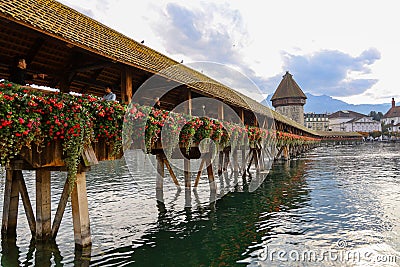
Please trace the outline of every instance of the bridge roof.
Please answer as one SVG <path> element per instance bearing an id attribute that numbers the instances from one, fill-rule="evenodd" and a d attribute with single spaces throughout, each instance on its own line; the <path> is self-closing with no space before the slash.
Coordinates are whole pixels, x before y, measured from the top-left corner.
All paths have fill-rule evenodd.
<path id="1" fill-rule="evenodd" d="M 278 86 L 274 94 L 271 99 L 271 101 L 279 99 L 290 98 L 302 98 L 306 99 L 307 98 L 299 86 L 293 78 L 291 74 L 287 71 L 282 80 Z"/>
<path id="2" fill-rule="evenodd" d="M 61 41 L 50 47 L 45 48 L 49 51 L 42 52 L 41 61 L 34 64 L 48 71 L 58 62 L 62 71 L 67 71 L 66 63 L 73 55 L 65 55 L 67 50 L 77 48 L 90 55 L 96 54 L 98 59 L 105 59 L 109 61 L 100 63 L 106 67 L 111 66 L 108 75 L 100 77 L 103 83 L 110 83 L 111 80 L 118 81 L 120 77 L 116 70 L 120 71 L 121 66 L 130 66 L 142 71 L 149 77 L 153 74 L 184 84 L 200 93 L 220 99 L 227 103 L 270 117 L 272 113 L 276 120 L 296 127 L 315 135 L 316 133 L 273 111 L 267 107 L 219 82 L 168 57 L 80 13 L 73 9 L 53 0 L 20 0 L 16 1 L 0 0 L 0 21 L 4 28 L 2 39 L 2 47 L 7 47 L 8 51 L 3 49 L 1 56 L 6 57 L 6 53 L 13 52 L 23 48 L 26 53 L 32 52 L 26 42 L 39 48 L 43 42 L 37 42 L 44 38 Z M 290 76 L 289 82 L 291 90 L 289 95 L 305 97 L 300 88 L 288 73 L 284 76 Z M 21 28 L 15 26 L 12 33 L 7 34 L 7 24 L 14 24 L 22 26 L 26 33 L 19 36 L 13 36 Z M 89 81 L 96 81 L 96 72 L 82 75 Z M 72 83 L 71 89 L 78 88 L 83 83 Z M 81 71 L 89 70 L 90 66 L 80 66 Z M 103 89 L 99 85 L 96 93 L 101 94 Z M 33 32 L 39 35 L 31 36 Z M 29 36 L 27 29 L 31 31 Z M 61 62 L 60 57 L 64 57 Z M 8 38 L 13 40 L 4 40 Z"/>
<path id="3" fill-rule="evenodd" d="M 330 131 L 319 131 L 315 132 L 320 136 L 325 137 L 336 137 L 334 136 L 341 137 L 362 137 L 362 134 L 361 134 L 357 132 L 348 132 Z"/>
<path id="4" fill-rule="evenodd" d="M 52 0 L 22 0 L 16 1 L 0 0 L 0 18 L 13 21 L 55 38 L 59 39 L 67 43 L 71 46 L 76 46 L 110 59 L 114 62 L 118 62 L 127 65 L 144 70 L 149 73 L 156 74 L 189 86 L 199 91 L 227 101 L 235 105 L 242 107 L 246 107 L 248 102 L 251 106 L 256 107 L 258 111 L 262 111 L 263 107 L 255 103 L 255 101 L 246 97 L 240 96 L 235 91 L 203 74 L 184 65 L 116 31 L 62 4 Z M 54 58 L 60 55 L 53 55 Z"/>

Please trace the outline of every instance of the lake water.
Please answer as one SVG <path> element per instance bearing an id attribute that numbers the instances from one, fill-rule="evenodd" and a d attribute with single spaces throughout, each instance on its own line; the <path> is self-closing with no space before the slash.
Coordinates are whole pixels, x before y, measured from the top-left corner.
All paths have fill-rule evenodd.
<path id="1" fill-rule="evenodd" d="M 164 203 L 155 200 L 155 171 L 153 167 L 154 159 L 147 160 L 137 151 L 129 156 L 130 160 L 123 159 L 111 162 L 102 162 L 86 175 L 93 247 L 81 254 L 74 253 L 74 246 L 71 207 L 69 202 L 55 243 L 35 248 L 31 243 L 29 229 L 21 203 L 17 232 L 18 236 L 16 246 L 3 241 L 0 255 L 2 266 L 215 266 L 400 266 L 400 144 L 386 143 L 367 144 L 316 148 L 289 162 L 275 162 L 268 174 L 252 174 L 250 178 L 217 176 L 218 196 L 225 196 L 217 201 L 210 192 L 206 176 L 202 177 L 197 192 L 177 191 L 168 175 L 164 183 Z M 62 189 L 66 173 L 52 173 L 53 217 Z M 25 177 L 34 210 L 34 172 L 23 172 Z M 4 176 L 0 180 L 0 211 L 3 203 L 4 180 Z M 181 184 L 183 179 L 179 173 Z"/>

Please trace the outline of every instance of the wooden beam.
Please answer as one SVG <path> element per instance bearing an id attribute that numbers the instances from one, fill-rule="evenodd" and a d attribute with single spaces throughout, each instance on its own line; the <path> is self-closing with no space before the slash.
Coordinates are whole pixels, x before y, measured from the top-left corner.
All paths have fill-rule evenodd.
<path id="1" fill-rule="evenodd" d="M 68 58 L 64 66 L 60 71 L 60 75 L 57 75 L 60 77 L 59 82 L 59 87 L 61 92 L 68 92 L 70 85 L 72 81 L 76 75 L 77 74 L 76 67 L 82 59 L 82 55 L 78 52 L 73 50 L 71 54 Z"/>
<path id="2" fill-rule="evenodd" d="M 40 37 L 36 39 L 34 43 L 30 48 L 30 49 L 26 55 L 25 54 L 25 59 L 27 64 L 30 65 L 39 51 L 43 45 L 45 41 L 45 39 L 41 37 Z"/>
<path id="3" fill-rule="evenodd" d="M 73 71 L 69 71 L 64 74 L 65 75 L 61 78 L 60 82 L 60 86 L 59 87 L 61 92 L 68 92 L 71 84 L 73 80 L 77 73 Z"/>
<path id="4" fill-rule="evenodd" d="M 110 67 L 116 64 L 112 62 L 97 62 L 95 63 L 94 63 L 78 66 L 73 69 L 76 72 L 87 72 L 93 70 L 103 69 L 107 67 Z"/>
<path id="5" fill-rule="evenodd" d="M 233 172 L 237 172 L 239 171 L 238 156 L 238 149 L 236 148 L 235 147 L 232 153 L 233 167 Z"/>
<path id="6" fill-rule="evenodd" d="M 37 169 L 36 172 L 36 240 L 48 240 L 51 236 L 51 181 L 50 183 L 51 172 L 47 170 L 41 169 Z"/>
<path id="7" fill-rule="evenodd" d="M 76 182 L 71 195 L 72 211 L 74 230 L 74 234 L 75 246 L 78 250 L 91 245 L 90 221 L 89 218 L 88 202 L 87 198 L 86 185 L 85 173 L 83 172 L 77 174 L 76 178 Z"/>
<path id="8" fill-rule="evenodd" d="M 191 116 L 192 114 L 192 99 L 191 88 L 187 87 L 186 86 L 187 94 L 187 99 L 186 97 L 187 104 L 185 106 L 185 113 Z"/>
<path id="9" fill-rule="evenodd" d="M 179 181 L 178 181 L 176 176 L 171 167 L 167 159 L 165 157 L 164 162 L 164 163 L 168 170 L 173 181 L 178 188 L 180 188 L 180 186 Z"/>
<path id="10" fill-rule="evenodd" d="M 196 178 L 194 186 L 196 188 L 198 185 L 200 178 L 200 177 L 202 173 L 203 168 L 206 160 L 203 158 L 200 165 Z"/>
<path id="11" fill-rule="evenodd" d="M 4 195 L 3 209 L 2 230 L 1 230 L 3 238 L 8 239 L 8 238 L 15 239 L 16 237 L 16 230 L 18 213 L 19 193 L 19 186 L 14 174 L 15 172 L 19 172 L 21 171 L 6 170 L 6 177 Z"/>
<path id="12" fill-rule="evenodd" d="M 222 172 L 223 161 L 224 155 L 222 150 L 218 152 L 219 156 L 218 163 L 218 175 L 221 175 L 222 173 Z"/>
<path id="13" fill-rule="evenodd" d="M 184 159 L 184 172 L 185 186 L 186 190 L 188 187 L 190 190 L 191 186 L 191 182 L 190 167 L 190 160 L 185 158 Z"/>
<path id="14" fill-rule="evenodd" d="M 164 169 L 164 159 L 163 161 L 164 156 L 162 154 L 158 154 L 156 155 L 157 165 L 156 184 L 156 189 L 158 190 L 162 190 L 163 188 Z"/>
<path id="15" fill-rule="evenodd" d="M 230 149 L 226 149 L 223 151 L 224 157 L 223 171 L 226 172 L 228 170 L 228 166 L 231 164 L 230 161 Z"/>
<path id="16" fill-rule="evenodd" d="M 244 110 L 242 107 L 240 110 L 240 118 L 242 123 L 244 124 L 245 122 Z"/>
<path id="17" fill-rule="evenodd" d="M 224 106 L 223 102 L 219 102 L 218 107 L 218 119 L 220 120 L 224 120 L 224 108 L 223 104 Z"/>
<path id="18" fill-rule="evenodd" d="M 208 156 L 206 160 L 207 169 L 207 173 L 209 181 L 210 187 L 211 192 L 215 192 L 216 191 L 216 187 L 215 180 L 213 172 L 213 168 L 211 160 Z"/>
<path id="19" fill-rule="evenodd" d="M 52 238 L 55 239 L 57 235 L 63 216 L 68 200 L 69 194 L 69 183 L 68 179 L 66 179 L 63 190 L 57 209 L 53 222 L 52 229 Z"/>
<path id="20" fill-rule="evenodd" d="M 124 103 L 128 103 L 131 101 L 133 94 L 133 78 L 132 71 L 130 67 L 124 67 L 121 71 L 121 101 Z"/>
<path id="21" fill-rule="evenodd" d="M 25 211 L 29 226 L 33 237 L 36 235 L 36 225 L 35 218 L 32 207 L 27 188 L 22 173 L 22 171 L 19 171 L 15 173 L 19 183 L 19 189 L 21 196 L 21 197 Z"/>
<path id="22" fill-rule="evenodd" d="M 102 68 L 94 70 L 93 74 L 90 76 L 90 80 L 92 80 L 96 81 L 99 75 L 103 72 L 104 68 Z M 90 89 L 90 85 L 88 84 L 85 85 L 87 86 L 84 86 L 80 92 L 80 93 L 85 94 L 86 94 L 89 89 Z"/>

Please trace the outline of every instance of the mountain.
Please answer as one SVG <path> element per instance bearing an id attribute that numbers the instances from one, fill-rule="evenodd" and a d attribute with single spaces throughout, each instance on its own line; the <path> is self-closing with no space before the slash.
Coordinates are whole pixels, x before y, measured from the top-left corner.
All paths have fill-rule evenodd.
<path id="1" fill-rule="evenodd" d="M 306 92 L 307 99 L 305 104 L 304 109 L 306 113 L 310 112 L 319 113 L 332 113 L 341 110 L 349 110 L 361 113 L 366 115 L 370 113 L 370 111 L 382 112 L 384 114 L 390 109 L 391 105 L 390 103 L 380 104 L 350 104 L 340 100 L 334 99 L 331 97 L 326 95 L 316 96 Z M 271 100 L 272 94 L 260 103 L 266 104 L 271 107 Z"/>

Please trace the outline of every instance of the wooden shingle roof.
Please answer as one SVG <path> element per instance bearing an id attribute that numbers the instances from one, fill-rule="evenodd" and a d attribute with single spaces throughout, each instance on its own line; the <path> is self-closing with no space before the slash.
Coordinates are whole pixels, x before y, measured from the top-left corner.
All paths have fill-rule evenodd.
<path id="1" fill-rule="evenodd" d="M 131 66 L 166 78 L 186 85 L 203 94 L 217 98 L 227 103 L 267 116 L 273 115 L 275 119 L 296 127 L 303 128 L 307 132 L 314 133 L 271 110 L 267 107 L 248 97 L 243 95 L 213 79 L 174 60 L 126 36 L 54 0 L 0 0 L 0 22 L 11 21 L 47 36 L 60 40 L 71 46 L 80 48 L 123 65 Z"/>
<path id="2" fill-rule="evenodd" d="M 82 48 L 124 64 L 133 66 L 144 70 L 190 86 L 203 92 L 225 100 L 239 106 L 246 106 L 246 102 L 236 95 L 236 92 L 224 85 L 194 70 L 189 68 L 166 56 L 98 22 L 80 13 L 75 10 L 53 0 L 20 0 L 16 1 L 4 0 L 0 0 L 0 16 L 12 20 L 46 34 L 63 40 L 71 44 Z"/>

